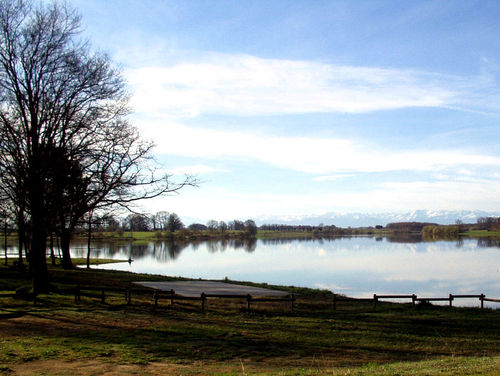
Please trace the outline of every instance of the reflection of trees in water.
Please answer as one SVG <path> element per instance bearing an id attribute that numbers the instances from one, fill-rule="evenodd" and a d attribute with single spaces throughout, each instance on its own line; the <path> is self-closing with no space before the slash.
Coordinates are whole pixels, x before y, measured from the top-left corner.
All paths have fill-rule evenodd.
<path id="1" fill-rule="evenodd" d="M 145 242 L 93 242 L 91 246 L 91 258 L 113 258 L 111 259 L 130 258 L 137 260 L 151 256 L 161 262 L 177 259 L 184 249 L 190 245 L 195 252 L 203 243 L 211 253 L 224 252 L 228 249 L 243 249 L 248 252 L 256 251 L 257 239 L 222 239 L 222 240 L 183 241 L 160 241 L 144 243 Z M 73 257 L 86 257 L 87 251 L 87 244 L 82 242 L 73 242 L 71 249 Z"/>
<path id="2" fill-rule="evenodd" d="M 254 238 L 247 239 L 234 239 L 212 240 L 207 241 L 204 243 L 206 246 L 208 251 L 211 253 L 225 252 L 228 249 L 235 249 L 233 250 L 243 249 L 247 252 L 252 252 L 256 250 L 257 240 Z"/>
<path id="3" fill-rule="evenodd" d="M 243 248 L 246 252 L 251 253 L 255 251 L 257 244 L 257 239 L 255 238 L 251 238 L 247 239 L 234 239 L 233 242 L 232 246 L 234 249 L 238 249 Z"/>
<path id="4" fill-rule="evenodd" d="M 423 239 L 421 234 L 408 233 L 396 233 L 389 235 L 386 237 L 387 241 L 395 243 L 418 243 L 423 241 Z"/>
<path id="5" fill-rule="evenodd" d="M 325 242 L 331 242 L 342 239 L 343 240 L 347 239 L 356 238 L 356 236 L 334 236 L 330 237 L 302 237 L 286 238 L 264 239 L 259 240 L 266 245 L 279 245 L 292 243 L 298 241 L 302 243 L 319 243 L 321 246 Z"/>
<path id="6" fill-rule="evenodd" d="M 483 248 L 490 248 L 495 247 L 500 248 L 500 239 L 498 238 L 478 238 L 477 241 L 477 246 Z"/>
<path id="7" fill-rule="evenodd" d="M 154 242 L 155 249 L 154 254 L 155 259 L 161 262 L 164 262 L 177 259 L 184 249 L 190 244 L 189 242 L 169 241 L 163 241 L 159 242 Z"/>
<path id="8" fill-rule="evenodd" d="M 91 243 L 91 258 L 116 258 L 123 257 L 124 249 L 123 245 L 119 245 L 114 242 L 95 241 Z M 71 244 L 71 255 L 74 257 L 86 257 L 88 249 L 87 243 L 79 242 L 76 241 Z M 58 247 L 55 247 L 55 251 L 57 254 Z"/>
<path id="9" fill-rule="evenodd" d="M 138 259 L 143 258 L 153 253 L 152 243 L 145 244 L 143 243 L 136 244 L 138 243 L 129 243 L 129 256 L 134 259 Z"/>

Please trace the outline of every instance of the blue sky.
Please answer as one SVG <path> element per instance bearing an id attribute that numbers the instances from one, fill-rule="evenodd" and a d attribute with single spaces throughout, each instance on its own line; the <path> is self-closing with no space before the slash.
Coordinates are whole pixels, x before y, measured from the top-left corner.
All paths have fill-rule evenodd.
<path id="1" fill-rule="evenodd" d="M 165 210 L 202 221 L 255 218 L 260 216 L 299 215 L 329 212 L 403 212 L 418 209 L 500 211 L 500 3 L 493 1 L 176 1 L 74 0 L 70 3 L 81 13 L 85 32 L 93 47 L 107 52 L 121 68 L 131 88 L 132 121 L 145 137 L 156 141 L 155 155 L 169 173 L 182 177 L 182 173 L 195 173 L 202 182 L 199 188 L 187 188 L 179 194 L 143 204 L 146 212 Z"/>

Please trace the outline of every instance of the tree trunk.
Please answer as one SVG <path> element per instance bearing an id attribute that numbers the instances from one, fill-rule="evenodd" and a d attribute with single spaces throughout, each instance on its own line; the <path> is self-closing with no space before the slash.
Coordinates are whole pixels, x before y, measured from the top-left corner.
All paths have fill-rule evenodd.
<path id="1" fill-rule="evenodd" d="M 31 229 L 30 249 L 28 255 L 30 270 L 33 282 L 33 291 L 35 296 L 43 292 L 47 292 L 49 288 L 49 278 L 46 259 L 46 242 L 47 234 L 45 210 L 43 206 L 43 185 L 39 175 L 32 171 L 30 180 L 31 184 L 31 191 L 29 195 L 30 199 Z M 35 166 L 34 171 L 38 171 Z"/>
<path id="2" fill-rule="evenodd" d="M 49 278 L 46 260 L 46 235 L 43 226 L 38 226 L 34 223 L 32 232 L 31 249 L 29 253 L 30 264 L 30 268 L 32 275 L 33 287 L 33 291 L 35 295 L 43 292 L 47 292 L 49 288 Z"/>
<path id="3" fill-rule="evenodd" d="M 5 250 L 5 264 L 7 267 L 8 263 L 8 254 L 7 250 L 8 246 L 7 237 L 7 218 L 5 218 L 4 232 Z"/>
<path id="4" fill-rule="evenodd" d="M 67 230 L 68 229 L 63 229 L 61 233 L 61 238 L 60 236 L 61 241 L 62 261 L 62 265 L 64 269 L 71 269 L 74 267 L 73 266 L 70 253 L 70 249 L 71 231 Z"/>
<path id="5" fill-rule="evenodd" d="M 23 263 L 23 248 L 26 244 L 26 238 L 24 226 L 24 220 L 20 218 L 18 218 L 18 249 L 19 255 L 18 264 L 20 268 L 22 267 Z M 28 257 L 27 252 L 26 253 L 26 257 Z"/>
<path id="6" fill-rule="evenodd" d="M 51 232 L 50 235 L 50 253 L 52 264 L 52 265 L 56 265 L 55 259 L 54 246 L 53 236 L 53 232 Z"/>
<path id="7" fill-rule="evenodd" d="M 88 238 L 87 261 L 86 259 L 87 263 L 86 265 L 88 270 L 90 267 L 90 259 L 91 245 L 92 227 L 92 212 L 89 213 L 88 228 Z"/>

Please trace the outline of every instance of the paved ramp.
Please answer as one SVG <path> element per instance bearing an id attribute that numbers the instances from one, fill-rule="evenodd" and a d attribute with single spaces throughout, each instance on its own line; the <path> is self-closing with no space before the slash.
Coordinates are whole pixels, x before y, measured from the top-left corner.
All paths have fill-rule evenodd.
<path id="1" fill-rule="evenodd" d="M 174 290 L 177 295 L 189 297 L 199 297 L 202 293 L 218 295 L 246 295 L 268 297 L 277 297 L 291 295 L 288 292 L 257 287 L 210 281 L 187 281 L 159 282 L 140 281 L 132 283 L 154 289 L 164 291 Z"/>

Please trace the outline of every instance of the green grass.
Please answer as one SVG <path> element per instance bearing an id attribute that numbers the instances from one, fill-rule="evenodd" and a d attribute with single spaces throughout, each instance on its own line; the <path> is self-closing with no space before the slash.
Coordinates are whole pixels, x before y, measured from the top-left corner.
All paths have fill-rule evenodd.
<path id="1" fill-rule="evenodd" d="M 334 312 L 328 293 L 301 288 L 294 313 L 286 303 L 261 303 L 248 312 L 244 301 L 208 299 L 206 314 L 201 312 L 199 302 L 176 302 L 173 307 L 164 299 L 155 310 L 151 294 L 133 295 L 133 305 L 127 306 L 122 293 L 111 293 L 103 305 L 98 298 L 84 297 L 76 305 L 72 295 L 56 294 L 41 295 L 37 304 L 12 298 L 0 298 L 0 372 L 6 373 L 24 366 L 28 368 L 43 364 L 49 374 L 55 374 L 52 361 L 85 364 L 90 358 L 103 367 L 125 365 L 138 374 L 159 374 L 164 373 L 230 375 L 254 374 L 263 375 L 407 375 L 481 375 L 500 374 L 500 312 L 495 310 L 441 307 L 426 305 L 413 307 L 409 304 L 380 303 L 375 310 L 370 303 L 339 302 Z M 51 282 L 60 288 L 72 286 L 76 283 L 109 287 L 123 287 L 133 280 L 168 280 L 168 277 L 89 269 L 67 271 L 50 266 Z M 27 276 L 1 266 L 0 291 L 12 291 L 16 286 L 29 285 Z M 281 287 L 297 293 L 299 288 Z M 164 371 L 156 373 L 153 367 L 159 367 Z"/>
<path id="2" fill-rule="evenodd" d="M 123 260 L 117 259 L 108 259 L 90 258 L 90 265 L 101 265 L 105 264 L 114 263 L 128 262 L 128 260 L 122 259 Z M 72 261 L 74 265 L 86 265 L 87 263 L 87 259 L 85 258 L 72 258 Z"/>

